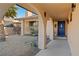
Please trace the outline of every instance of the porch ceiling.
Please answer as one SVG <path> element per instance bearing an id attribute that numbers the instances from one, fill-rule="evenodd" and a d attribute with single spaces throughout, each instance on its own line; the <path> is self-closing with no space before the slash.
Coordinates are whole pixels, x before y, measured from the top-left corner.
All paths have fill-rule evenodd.
<path id="1" fill-rule="evenodd" d="M 38 6 L 44 9 L 51 17 L 55 17 L 57 19 L 67 19 L 71 10 L 71 4 L 69 3 L 36 3 L 32 5 Z"/>
<path id="2" fill-rule="evenodd" d="M 71 4 L 69 3 L 31 3 L 38 8 L 38 5 L 41 9 L 42 8 L 50 15 L 48 16 L 55 17 L 57 19 L 67 19 L 69 14 L 71 10 Z M 10 4 L 6 3 L 8 4 L 0 4 L 0 18 L 3 13 L 4 15 L 4 10 L 6 10 L 12 5 L 14 4 Z M 20 3 L 22 4 L 18 4 L 30 10 L 35 12 L 33 8 L 29 7 L 27 3 Z M 3 11 L 3 12 L 2 13 L 2 11 Z"/>

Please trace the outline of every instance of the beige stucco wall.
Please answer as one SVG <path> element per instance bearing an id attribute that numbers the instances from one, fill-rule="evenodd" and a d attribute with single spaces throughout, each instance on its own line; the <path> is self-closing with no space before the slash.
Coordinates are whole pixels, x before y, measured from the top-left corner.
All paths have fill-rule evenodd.
<path id="1" fill-rule="evenodd" d="M 76 8 L 72 14 L 72 23 L 71 21 L 68 25 L 68 40 L 71 50 L 72 55 L 78 55 L 79 57 L 79 45 L 78 47 L 79 43 L 79 25 L 78 27 L 79 23 L 79 4 L 76 4 Z"/>

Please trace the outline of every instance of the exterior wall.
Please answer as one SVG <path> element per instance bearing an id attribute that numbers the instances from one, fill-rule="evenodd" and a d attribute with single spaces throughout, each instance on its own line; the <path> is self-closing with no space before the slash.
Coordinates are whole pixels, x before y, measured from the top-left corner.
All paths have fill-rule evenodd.
<path id="1" fill-rule="evenodd" d="M 68 40 L 71 50 L 72 55 L 77 56 L 79 56 L 79 45 L 78 47 L 79 43 L 79 25 L 78 27 L 79 23 L 79 4 L 76 4 L 76 7 L 73 13 L 72 14 L 72 20 L 68 25 Z M 69 17 L 69 19 L 70 19 L 70 18 Z"/>

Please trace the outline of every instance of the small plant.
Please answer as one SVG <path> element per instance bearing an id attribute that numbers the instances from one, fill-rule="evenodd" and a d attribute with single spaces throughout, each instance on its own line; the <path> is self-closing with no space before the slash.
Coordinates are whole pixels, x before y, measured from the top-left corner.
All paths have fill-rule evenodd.
<path id="1" fill-rule="evenodd" d="M 31 32 L 32 36 L 34 33 L 34 29 L 31 25 L 30 27 Z"/>

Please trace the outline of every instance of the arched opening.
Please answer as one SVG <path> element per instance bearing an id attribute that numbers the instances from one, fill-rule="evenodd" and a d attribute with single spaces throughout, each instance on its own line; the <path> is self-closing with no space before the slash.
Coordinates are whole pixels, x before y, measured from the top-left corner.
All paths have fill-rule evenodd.
<path id="1" fill-rule="evenodd" d="M 8 9 L 8 11 L 5 13 L 5 16 L 4 16 L 4 22 L 5 22 L 4 27 L 5 27 L 4 29 L 5 29 L 5 35 L 9 36 L 9 35 L 16 35 L 16 34 L 23 35 L 26 33 L 24 32 L 25 30 L 23 29 L 30 30 L 29 26 L 31 22 L 36 21 L 34 20 L 35 18 L 33 16 L 36 16 L 36 14 L 35 13 L 31 12 L 28 10 L 17 4 L 13 5 L 12 7 L 10 7 L 10 9 Z M 27 31 L 27 33 L 26 34 L 31 34 L 30 31 Z M 26 28 L 24 28 L 25 27 L 24 25 L 28 26 L 27 29 Z M 29 18 L 29 21 L 25 20 Z M 8 12 L 13 12 L 12 14 Z M 34 19 L 32 20 L 33 17 Z M 12 11 L 11 9 L 13 9 Z M 32 21 L 30 21 L 31 19 Z M 12 15 L 13 14 L 13 16 Z M 28 22 L 26 23 L 26 22 Z M 14 9 L 15 8 L 15 9 Z M 9 15 L 10 14 L 10 15 Z M 24 23 L 24 24 L 23 24 Z M 24 27 L 23 26 L 24 26 Z"/>
<path id="2" fill-rule="evenodd" d="M 34 10 L 38 16 L 38 48 L 41 49 L 45 49 L 46 47 L 46 35 L 45 24 L 43 19 L 43 15 L 41 14 L 40 10 L 35 7 L 35 6 L 31 4 L 26 4 L 28 5 L 32 8 L 33 12 Z"/>
<path id="3" fill-rule="evenodd" d="M 33 4 L 29 4 L 23 5 L 25 4 L 18 4 L 20 5 L 30 10 L 31 11 L 36 13 L 37 14 L 37 18 L 39 19 L 35 19 L 38 21 L 38 40 L 37 44 L 39 49 L 45 49 L 46 47 L 46 41 L 45 38 L 46 40 L 45 35 L 46 35 L 45 30 L 45 26 L 43 18 L 40 12 L 40 10 L 38 10 Z M 28 7 L 26 7 L 26 6 L 27 6 Z"/>
<path id="4" fill-rule="evenodd" d="M 32 16 L 30 16 L 26 18 L 18 18 L 17 19 L 15 18 L 15 20 L 12 19 L 10 19 L 10 24 L 12 21 L 17 23 L 20 24 L 21 27 L 21 35 L 15 35 L 15 34 L 11 36 L 6 37 L 6 42 L 10 42 L 8 44 L 4 44 L 11 48 L 6 48 L 6 49 L 9 49 L 9 51 L 11 51 L 10 53 L 8 53 L 8 55 L 20 55 L 21 54 L 21 55 L 24 55 L 25 52 L 27 55 L 30 55 L 33 54 L 32 52 L 34 52 L 34 54 L 38 52 L 35 52 L 35 50 L 34 51 L 31 48 L 34 48 L 34 44 L 37 44 L 37 46 L 39 49 L 45 49 L 46 46 L 46 43 L 45 43 L 45 36 L 46 34 L 45 34 L 45 27 L 44 26 L 45 26 L 44 22 L 41 14 L 37 8 L 35 8 L 32 4 L 25 4 L 28 5 L 29 7 L 32 8 L 33 10 L 35 10 L 36 13 L 38 14 L 35 16 L 35 14 L 33 14 L 33 17 Z M 25 36 L 26 33 L 26 30 L 25 31 L 26 27 L 25 26 L 27 26 L 30 27 L 28 25 L 31 25 L 31 24 L 37 27 L 36 28 L 34 28 L 37 31 L 37 33 L 35 32 L 36 34 L 34 35 L 34 37 L 35 37 L 35 35 L 38 37 L 34 38 L 32 37 L 32 39 L 36 39 L 37 40 L 36 42 L 34 41 L 35 43 L 32 43 L 33 41 L 31 43 L 29 39 L 31 38 L 30 36 L 28 37 Z M 7 51 L 5 51 L 5 53 L 3 53 L 3 55 L 7 54 Z M 10 25 L 11 27 L 13 27 L 13 25 Z M 25 23 L 25 22 L 29 22 L 29 23 Z M 9 19 L 7 19 L 7 22 Z M 29 19 L 30 19 L 30 22 L 29 22 Z M 18 51 L 21 51 L 18 53 Z M 37 29 L 39 30 L 37 31 Z M 24 20 L 22 21 L 22 20 Z M 39 23 L 37 24 L 37 23 Z M 27 41 L 29 41 L 27 42 Z M 5 49 L 5 47 L 4 48 Z M 17 50 L 15 51 L 15 50 Z M 15 4 L 14 4 L 15 5 Z M 19 5 L 20 5 L 20 4 Z M 21 5 L 22 6 L 22 5 Z M 24 6 L 23 6 L 24 7 Z M 19 23 L 18 22 L 19 22 Z M 9 23 L 8 23 L 9 24 Z M 10 32 L 10 31 L 9 31 Z M 33 33 L 33 32 L 32 32 Z M 38 36 L 37 36 L 38 35 Z M 2 53 L 2 52 L 1 52 Z"/>

